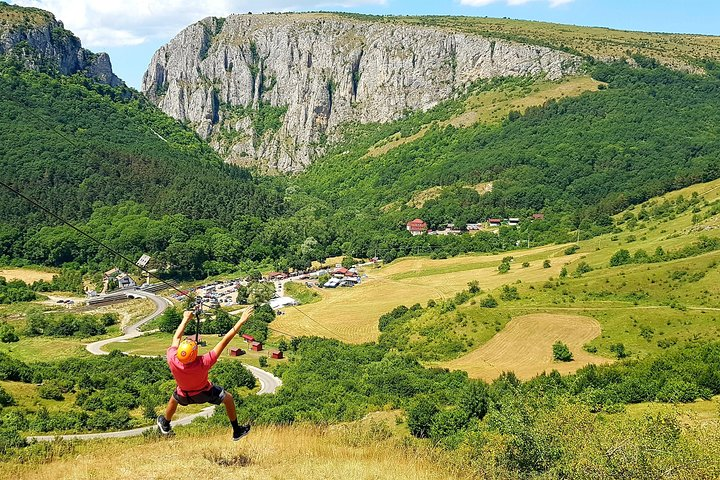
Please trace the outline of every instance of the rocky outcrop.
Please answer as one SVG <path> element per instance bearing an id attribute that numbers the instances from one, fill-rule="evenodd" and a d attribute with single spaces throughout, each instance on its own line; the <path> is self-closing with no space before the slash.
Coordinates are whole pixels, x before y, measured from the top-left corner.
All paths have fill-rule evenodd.
<path id="1" fill-rule="evenodd" d="M 13 57 L 27 68 L 39 71 L 69 75 L 82 72 L 100 82 L 115 86 L 124 84 L 113 72 L 109 56 L 105 53 L 96 54 L 82 47 L 80 40 L 49 12 L 38 9 L 13 6 L 0 2 L 0 17 L 4 18 L 0 26 L 0 55 Z"/>
<path id="2" fill-rule="evenodd" d="M 229 161 L 266 166 L 283 171 L 300 171 L 323 151 L 329 139 L 334 139 L 341 125 L 354 122 L 388 122 L 414 110 L 426 110 L 451 97 L 478 79 L 505 76 L 539 75 L 554 79 L 576 72 L 580 64 L 578 57 L 548 48 L 431 28 L 368 22 L 331 14 L 267 14 L 263 15 L 232 15 L 226 19 L 209 18 L 188 27 L 155 53 L 143 80 L 143 92 L 164 111 L 179 120 L 187 121 Z"/>

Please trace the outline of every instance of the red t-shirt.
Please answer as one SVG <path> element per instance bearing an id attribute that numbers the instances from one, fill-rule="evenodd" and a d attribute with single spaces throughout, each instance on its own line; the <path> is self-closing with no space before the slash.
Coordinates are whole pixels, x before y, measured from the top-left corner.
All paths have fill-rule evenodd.
<path id="1" fill-rule="evenodd" d="M 217 361 L 217 356 L 215 352 L 211 351 L 199 357 L 194 361 L 188 364 L 183 364 L 176 356 L 178 348 L 172 346 L 167 350 L 166 359 L 177 385 L 177 393 L 182 396 L 193 395 L 207 390 L 212 387 L 212 383 L 208 380 L 208 373 L 211 368 Z"/>

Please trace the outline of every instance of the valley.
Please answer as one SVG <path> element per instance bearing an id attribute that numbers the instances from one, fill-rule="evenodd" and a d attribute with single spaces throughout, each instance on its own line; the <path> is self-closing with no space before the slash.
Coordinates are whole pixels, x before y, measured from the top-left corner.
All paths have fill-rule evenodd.
<path id="1" fill-rule="evenodd" d="M 114 75 L 108 54 L 91 52 L 51 12 L 0 2 L 0 463 L 0 478 L 164 478 L 187 475 L 188 469 L 237 478 L 365 478 L 712 479 L 720 477 L 720 238 L 720 36 L 648 33 L 474 16 L 378 16 L 331 12 L 238 14 L 194 20 L 153 55 L 138 92 Z M 197 353 L 206 354 L 232 329 L 233 335 L 208 377 L 232 395 L 239 423 L 252 426 L 249 435 L 232 443 L 225 409 L 195 405 L 179 408 L 172 435 L 162 436 L 154 426 L 177 385 L 164 356 L 175 335 L 198 340 Z M 202 313 L 176 333 L 188 308 Z M 255 310 L 241 326 L 235 323 L 248 305 Z M 572 2 L 554 2 L 553 11 L 573 8 Z"/>

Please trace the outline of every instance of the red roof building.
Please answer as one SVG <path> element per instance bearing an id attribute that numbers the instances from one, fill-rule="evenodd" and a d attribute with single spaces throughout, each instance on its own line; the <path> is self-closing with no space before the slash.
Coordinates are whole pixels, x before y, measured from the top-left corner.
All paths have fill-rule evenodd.
<path id="1" fill-rule="evenodd" d="M 427 233 L 428 227 L 426 223 L 420 219 L 417 218 L 407 223 L 406 228 L 412 235 L 421 235 Z"/>
<path id="2" fill-rule="evenodd" d="M 248 334 L 242 334 L 241 337 L 248 342 L 254 342 L 255 340 L 253 336 Z"/>
<path id="3" fill-rule="evenodd" d="M 488 221 L 489 224 L 493 226 L 500 226 L 502 223 L 502 219 L 494 218 L 489 218 Z"/>
<path id="4" fill-rule="evenodd" d="M 263 346 L 261 342 L 260 342 L 254 341 L 256 342 L 252 342 L 250 346 L 251 350 L 256 351 L 261 351 L 263 350 Z"/>
<path id="5" fill-rule="evenodd" d="M 229 350 L 229 354 L 231 357 L 235 357 L 243 355 L 246 353 L 243 349 L 237 348 L 232 348 Z"/>
<path id="6" fill-rule="evenodd" d="M 542 213 L 536 213 L 532 215 L 533 220 L 544 220 L 544 214 Z"/>
<path id="7" fill-rule="evenodd" d="M 271 358 L 274 359 L 282 359 L 284 358 L 283 353 L 282 351 L 275 351 L 271 352 Z"/>

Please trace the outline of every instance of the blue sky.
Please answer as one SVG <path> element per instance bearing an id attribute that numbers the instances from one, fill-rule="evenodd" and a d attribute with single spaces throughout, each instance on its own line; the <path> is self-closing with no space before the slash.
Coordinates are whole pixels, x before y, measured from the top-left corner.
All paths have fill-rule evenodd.
<path id="1" fill-rule="evenodd" d="M 42 8 L 51 11 L 82 39 L 83 45 L 95 51 L 105 51 L 110 54 L 115 72 L 131 86 L 138 88 L 145 70 L 153 53 L 184 27 L 209 15 L 224 16 L 233 13 L 272 11 L 299 11 L 316 10 L 347 11 L 383 15 L 455 15 L 504 17 L 633 30 L 720 35 L 720 2 L 716 0 L 453 0 L 428 1 L 408 0 L 263 0 L 261 9 L 255 0 L 124 0 L 120 2 L 112 0 L 13 0 L 9 3 Z"/>

